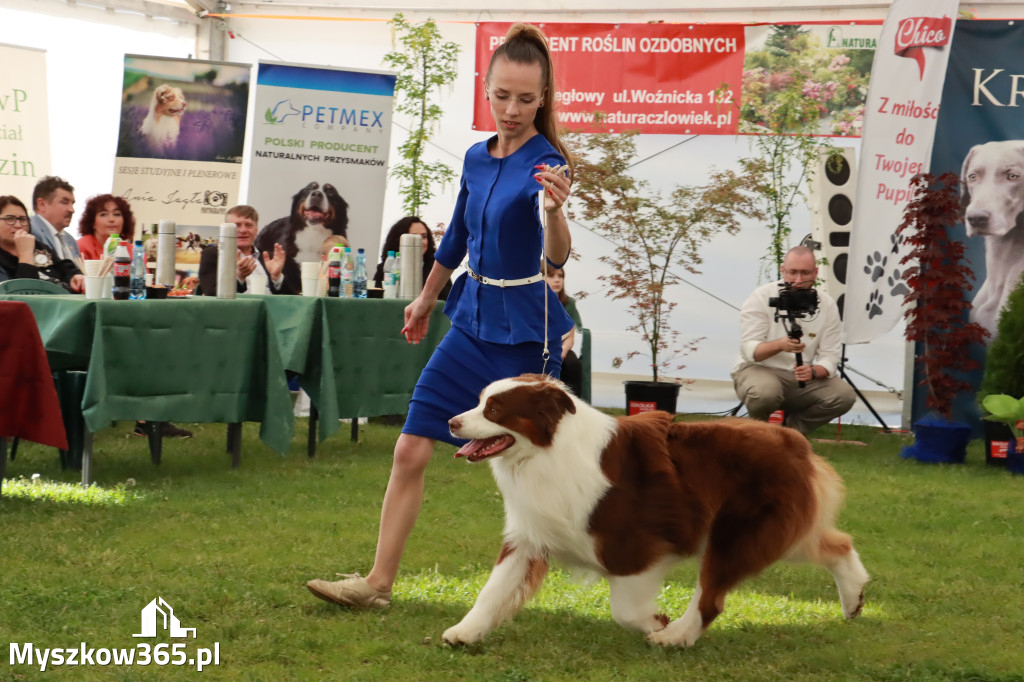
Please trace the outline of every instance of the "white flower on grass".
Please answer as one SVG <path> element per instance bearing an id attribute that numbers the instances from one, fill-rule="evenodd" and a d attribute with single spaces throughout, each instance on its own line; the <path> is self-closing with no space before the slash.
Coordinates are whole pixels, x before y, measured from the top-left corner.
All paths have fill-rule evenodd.
<path id="1" fill-rule="evenodd" d="M 40 474 L 36 473 L 34 473 L 31 477 L 31 478 L 33 485 L 37 485 L 41 484 L 41 478 Z"/>

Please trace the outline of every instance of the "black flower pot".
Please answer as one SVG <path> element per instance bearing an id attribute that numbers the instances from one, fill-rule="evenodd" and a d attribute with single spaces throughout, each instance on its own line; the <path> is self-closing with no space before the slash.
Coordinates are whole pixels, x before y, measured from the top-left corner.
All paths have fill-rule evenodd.
<path id="1" fill-rule="evenodd" d="M 662 410 L 672 414 L 676 412 L 677 399 L 680 388 L 680 384 L 672 382 L 634 381 L 625 381 L 627 415 L 632 415 L 647 411 Z"/>
<path id="2" fill-rule="evenodd" d="M 1010 445 L 1014 439 L 1013 433 L 1007 424 L 987 420 L 983 420 L 983 425 L 986 445 L 985 456 L 986 465 L 1006 466 Z"/>

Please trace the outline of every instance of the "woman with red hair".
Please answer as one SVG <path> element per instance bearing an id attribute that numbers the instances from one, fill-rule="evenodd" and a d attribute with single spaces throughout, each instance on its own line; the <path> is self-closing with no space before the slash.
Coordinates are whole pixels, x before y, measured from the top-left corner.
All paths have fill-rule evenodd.
<path id="1" fill-rule="evenodd" d="M 107 239 L 112 235 L 132 242 L 135 228 L 135 220 L 128 202 L 124 199 L 110 194 L 103 194 L 92 197 L 87 202 L 79 226 L 80 237 L 77 243 L 83 259 L 95 260 L 103 257 L 103 247 Z"/>

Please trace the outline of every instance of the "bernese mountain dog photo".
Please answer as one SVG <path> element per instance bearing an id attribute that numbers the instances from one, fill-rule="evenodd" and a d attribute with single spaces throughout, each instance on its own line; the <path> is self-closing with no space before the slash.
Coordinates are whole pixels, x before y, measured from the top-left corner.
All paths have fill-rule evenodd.
<path id="1" fill-rule="evenodd" d="M 868 575 L 849 536 L 833 526 L 845 493 L 840 477 L 824 459 L 813 453 L 806 438 L 793 429 L 748 419 L 730 418 L 704 422 L 673 423 L 673 415 L 653 411 L 630 417 L 614 417 L 599 411 L 572 395 L 561 382 L 542 374 L 495 381 L 482 392 L 478 406 L 449 420 L 451 434 L 470 441 L 455 454 L 472 462 L 488 461 L 505 503 L 504 541 L 492 572 L 468 615 L 442 634 L 448 644 L 472 644 L 512 617 L 541 586 L 552 557 L 571 567 L 604 576 L 609 584 L 611 616 L 620 625 L 643 633 L 656 645 L 691 647 L 724 609 L 727 592 L 780 559 L 813 562 L 831 571 L 838 589 L 842 612 L 848 620 L 861 614 Z M 664 581 L 675 565 L 690 556 L 699 562 L 697 586 L 685 614 L 674 620 L 659 611 L 656 603 Z"/>
<path id="2" fill-rule="evenodd" d="M 333 185 L 326 183 L 322 185 L 314 181 L 306 185 L 293 196 L 289 215 L 266 224 L 259 232 L 255 241 L 255 247 L 261 252 L 273 253 L 275 243 L 281 244 L 285 248 L 286 260 L 283 272 L 286 284 L 297 291 L 301 291 L 301 276 L 299 262 L 320 261 L 320 249 L 326 239 L 334 234 L 347 238 L 348 218 L 348 205 Z"/>

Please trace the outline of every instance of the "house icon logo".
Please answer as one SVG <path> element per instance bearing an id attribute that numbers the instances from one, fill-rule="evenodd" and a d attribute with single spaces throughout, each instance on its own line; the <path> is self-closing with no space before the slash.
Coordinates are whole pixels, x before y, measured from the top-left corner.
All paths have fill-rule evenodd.
<path id="1" fill-rule="evenodd" d="M 163 598 L 158 596 L 143 608 L 141 612 L 141 633 L 132 635 L 135 637 L 157 637 L 158 624 L 162 624 L 162 629 L 167 631 L 170 637 L 188 637 L 190 632 L 192 638 L 196 638 L 196 628 L 185 628 L 181 627 L 179 619 L 174 616 L 173 609 Z"/>

